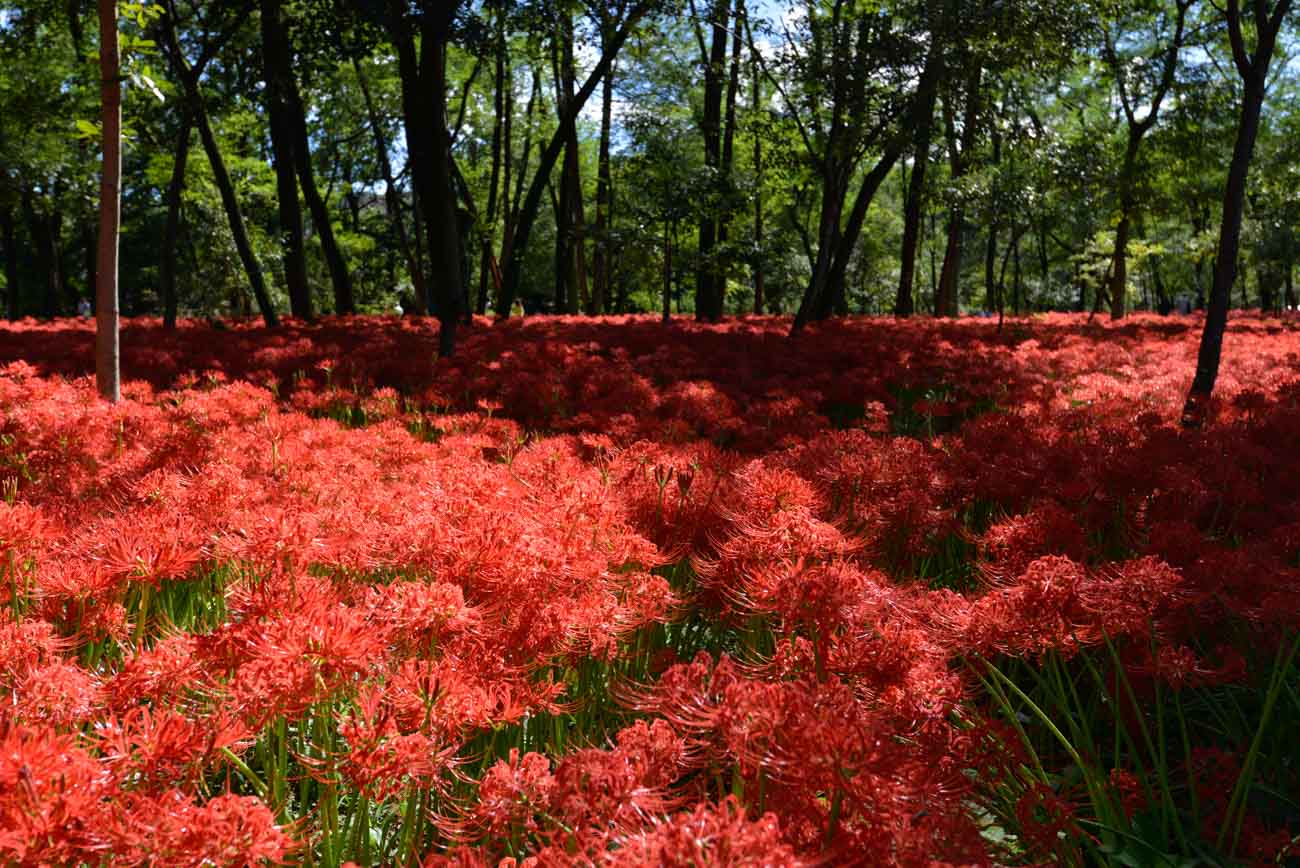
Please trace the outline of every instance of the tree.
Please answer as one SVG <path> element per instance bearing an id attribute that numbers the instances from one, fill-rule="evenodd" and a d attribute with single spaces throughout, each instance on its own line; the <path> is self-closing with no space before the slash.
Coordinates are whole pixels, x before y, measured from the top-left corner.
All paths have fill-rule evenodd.
<path id="1" fill-rule="evenodd" d="M 1279 0 L 1274 5 L 1265 0 L 1253 0 L 1249 15 L 1244 15 L 1239 0 L 1228 0 L 1224 11 L 1234 66 L 1243 84 L 1237 132 L 1223 196 L 1223 206 L 1213 279 L 1205 323 L 1199 348 L 1195 375 L 1186 400 L 1182 421 L 1186 427 L 1198 427 L 1203 422 L 1218 374 L 1231 291 L 1236 278 L 1242 220 L 1249 169 L 1259 129 L 1261 111 L 1266 92 L 1268 70 L 1276 48 L 1277 38 L 1291 6 L 1291 0 Z M 1243 25 L 1248 20 L 1253 27 L 1255 40 L 1253 53 L 1247 45 Z"/>
<path id="2" fill-rule="evenodd" d="M 509 317 L 517 292 L 525 254 L 550 174 L 563 149 L 566 138 L 566 124 L 572 123 L 612 65 L 619 51 L 635 26 L 654 7 L 654 0 L 636 0 L 629 8 L 607 43 L 602 45 L 602 51 L 599 59 L 580 88 L 562 112 L 557 129 L 541 153 L 540 160 L 519 211 L 509 245 L 504 249 L 502 258 L 505 262 L 501 303 L 498 312 L 499 317 Z"/>
<path id="3" fill-rule="evenodd" d="M 217 143 L 200 84 L 204 69 L 220 47 L 233 33 L 242 21 L 242 15 L 252 7 L 247 2 L 243 10 L 225 30 L 214 38 L 205 31 L 199 39 L 199 56 L 193 64 L 187 59 L 178 34 L 178 18 L 176 0 L 166 0 L 166 13 L 162 18 L 162 28 L 167 55 L 176 76 L 182 84 L 216 183 L 237 251 L 265 324 L 274 329 L 279 323 L 259 262 L 253 249 L 229 172 Z"/>
<path id="4" fill-rule="evenodd" d="M 403 116 L 415 190 L 424 213 L 431 268 L 431 293 L 440 327 L 438 355 L 449 358 L 454 352 L 463 299 L 460 240 L 457 228 L 456 196 L 452 183 L 450 136 L 446 121 L 447 88 L 446 75 L 446 54 L 450 43 L 453 23 L 462 5 L 459 0 L 413 11 L 397 0 L 389 0 L 386 21 L 391 40 L 397 49 L 402 89 Z"/>
<path id="5" fill-rule="evenodd" d="M 102 163 L 96 293 L 96 379 L 99 395 L 114 404 L 120 399 L 120 362 L 118 304 L 118 252 L 120 223 L 121 135 L 122 112 L 121 101 L 120 62 L 116 0 L 98 0 L 102 109 Z"/>
<path id="6" fill-rule="evenodd" d="M 1147 85 L 1149 100 L 1144 113 L 1139 103 L 1142 98 L 1145 58 L 1121 53 L 1120 40 L 1110 27 L 1105 27 L 1103 54 L 1114 78 L 1126 122 L 1126 144 L 1119 176 L 1119 216 L 1116 232 L 1109 289 L 1112 320 L 1122 319 L 1125 313 L 1127 290 L 1127 254 L 1130 231 L 1136 208 L 1138 156 L 1143 138 L 1156 124 L 1163 101 L 1173 82 L 1184 35 L 1187 12 L 1193 0 L 1175 0 L 1173 34 L 1163 54 L 1157 79 Z"/>

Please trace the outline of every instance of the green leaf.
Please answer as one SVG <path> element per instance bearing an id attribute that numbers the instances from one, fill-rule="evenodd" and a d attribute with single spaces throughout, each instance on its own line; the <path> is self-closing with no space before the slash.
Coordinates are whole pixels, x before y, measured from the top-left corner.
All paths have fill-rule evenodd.
<path id="1" fill-rule="evenodd" d="M 93 141 L 99 141 L 102 137 L 102 131 L 99 122 L 91 122 L 84 119 L 78 118 L 75 122 L 78 133 L 78 139 Z"/>

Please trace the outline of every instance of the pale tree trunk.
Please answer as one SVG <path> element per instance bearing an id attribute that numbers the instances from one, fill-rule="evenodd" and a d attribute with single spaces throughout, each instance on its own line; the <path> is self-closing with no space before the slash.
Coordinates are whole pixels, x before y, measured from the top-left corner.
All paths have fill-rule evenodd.
<path id="1" fill-rule="evenodd" d="M 118 309 L 118 250 L 120 219 L 121 135 L 121 92 L 116 0 L 99 0 L 100 52 L 103 148 L 100 199 L 100 222 L 96 290 L 96 380 L 100 396 L 113 403 L 120 401 L 120 357 Z"/>

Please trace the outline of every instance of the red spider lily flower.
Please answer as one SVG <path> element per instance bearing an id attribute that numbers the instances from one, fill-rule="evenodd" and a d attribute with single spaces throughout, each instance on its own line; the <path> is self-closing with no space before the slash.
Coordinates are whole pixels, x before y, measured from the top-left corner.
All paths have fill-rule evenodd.
<path id="1" fill-rule="evenodd" d="M 771 812 L 754 821 L 749 819 L 733 796 L 718 805 L 701 804 L 688 812 L 680 813 L 654 825 L 647 831 L 620 839 L 617 847 L 608 853 L 602 863 L 621 868 L 640 868 L 644 866 L 711 866 L 715 868 L 740 868 L 744 866 L 761 865 L 776 868 L 793 868 L 811 863 L 798 857 L 793 849 L 782 837 L 779 820 Z"/>

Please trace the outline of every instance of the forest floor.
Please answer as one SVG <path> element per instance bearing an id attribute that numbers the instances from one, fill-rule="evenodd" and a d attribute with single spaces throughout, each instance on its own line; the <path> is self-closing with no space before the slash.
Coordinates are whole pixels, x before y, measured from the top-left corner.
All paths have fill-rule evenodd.
<path id="1" fill-rule="evenodd" d="M 0 325 L 0 856 L 3 864 L 457 864 L 740 865 L 1277 865 L 1300 857 L 1300 321 L 1233 316 L 1210 422 L 1194 432 L 1176 424 L 1196 359 L 1200 318 L 1135 316 L 1117 325 L 1055 314 L 1016 321 L 852 319 L 817 325 L 792 341 L 786 319 L 745 317 L 716 327 L 643 318 L 532 318 L 468 329 L 456 359 L 435 362 L 436 324 L 408 319 L 348 318 L 269 331 L 250 325 L 128 323 L 123 332 L 124 401 L 100 403 L 91 383 L 93 326 L 85 321 Z"/>

